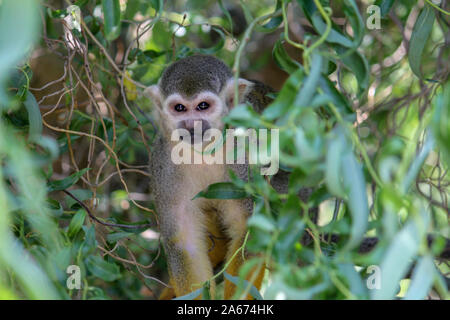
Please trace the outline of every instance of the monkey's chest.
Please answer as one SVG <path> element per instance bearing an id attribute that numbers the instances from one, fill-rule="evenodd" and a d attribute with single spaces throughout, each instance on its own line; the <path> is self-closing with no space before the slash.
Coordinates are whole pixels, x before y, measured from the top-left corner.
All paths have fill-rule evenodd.
<path id="1" fill-rule="evenodd" d="M 186 185 L 185 187 L 191 190 L 187 190 L 193 197 L 201 191 L 207 188 L 211 184 L 221 182 L 228 181 L 228 176 L 225 165 L 220 165 L 212 164 L 214 165 L 202 164 L 193 164 L 185 166 L 184 171 Z"/>

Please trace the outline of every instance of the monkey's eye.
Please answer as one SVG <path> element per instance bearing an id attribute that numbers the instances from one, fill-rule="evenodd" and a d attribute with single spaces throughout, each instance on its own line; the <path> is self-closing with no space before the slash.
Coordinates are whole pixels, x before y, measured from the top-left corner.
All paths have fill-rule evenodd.
<path id="1" fill-rule="evenodd" d="M 208 109 L 210 105 L 206 102 L 201 102 L 197 107 L 196 109 L 200 111 Z"/>
<path id="2" fill-rule="evenodd" d="M 186 111 L 186 107 L 185 106 L 181 104 L 176 104 L 178 105 L 175 105 L 174 109 L 176 110 L 174 111 L 181 112 Z"/>

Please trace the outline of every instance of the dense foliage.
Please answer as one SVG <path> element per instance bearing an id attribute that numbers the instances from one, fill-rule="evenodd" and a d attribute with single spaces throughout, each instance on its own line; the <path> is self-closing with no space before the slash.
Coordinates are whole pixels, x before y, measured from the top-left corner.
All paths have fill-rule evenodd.
<path id="1" fill-rule="evenodd" d="M 263 176 L 255 174 L 250 182 L 239 181 L 206 190 L 200 196 L 224 198 L 243 194 L 254 198 L 254 212 L 249 222 L 250 232 L 244 249 L 257 253 L 241 270 L 243 277 L 254 265 L 269 267 L 261 294 L 266 299 L 391 299 L 397 296 L 418 300 L 431 296 L 448 299 L 449 175 L 450 154 L 449 9 L 448 1 L 291 0 L 236 1 L 88 0 L 68 1 L 0 0 L 0 298 L 127 299 L 156 298 L 167 279 L 164 255 L 160 245 L 157 219 L 152 207 L 146 166 L 152 154 L 151 143 L 156 128 L 150 115 L 151 102 L 141 94 L 147 86 L 156 83 L 164 67 L 180 58 L 197 53 L 215 54 L 231 66 L 236 77 L 256 77 L 279 89 L 272 104 L 260 115 L 247 105 L 236 106 L 225 120 L 233 127 L 280 129 L 280 167 L 290 173 L 288 193 L 278 194 Z M 302 187 L 313 187 L 313 193 L 306 203 L 296 196 Z M 72 287 L 74 271 L 72 264 L 81 268 L 81 289 Z M 309 214 L 302 214 L 315 206 L 319 208 L 319 223 L 314 224 Z M 233 278 L 242 290 L 261 297 L 241 279 Z"/>

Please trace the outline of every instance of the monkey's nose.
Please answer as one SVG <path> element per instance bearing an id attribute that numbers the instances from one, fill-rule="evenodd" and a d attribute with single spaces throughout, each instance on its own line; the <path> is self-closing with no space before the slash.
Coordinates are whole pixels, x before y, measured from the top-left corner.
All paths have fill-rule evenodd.
<path id="1" fill-rule="evenodd" d="M 195 132 L 194 128 L 188 130 L 190 134 L 191 142 L 191 144 L 194 144 L 196 142 L 203 142 L 204 131 L 202 129 L 201 134 L 196 135 Z"/>

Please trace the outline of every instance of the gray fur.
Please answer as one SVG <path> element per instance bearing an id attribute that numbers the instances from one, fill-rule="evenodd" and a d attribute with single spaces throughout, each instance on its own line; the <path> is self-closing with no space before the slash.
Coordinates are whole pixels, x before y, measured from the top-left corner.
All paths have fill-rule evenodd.
<path id="1" fill-rule="evenodd" d="M 231 70 L 220 60 L 212 56 L 204 55 L 195 55 L 180 60 L 169 66 L 163 73 L 160 83 L 160 87 L 165 98 L 172 93 L 178 93 L 185 96 L 192 96 L 202 91 L 207 90 L 218 94 L 222 89 L 228 79 L 232 77 Z"/>

